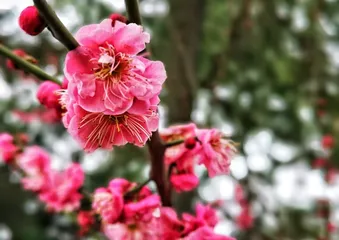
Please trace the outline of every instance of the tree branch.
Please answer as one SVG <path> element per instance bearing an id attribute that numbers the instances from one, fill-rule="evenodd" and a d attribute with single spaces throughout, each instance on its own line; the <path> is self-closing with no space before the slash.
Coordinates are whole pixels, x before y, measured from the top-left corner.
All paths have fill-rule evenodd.
<path id="1" fill-rule="evenodd" d="M 158 193 L 159 193 L 163 206 L 171 206 L 171 194 L 169 189 L 169 185 L 166 178 L 166 173 L 165 168 L 164 157 L 166 146 L 161 139 L 158 131 L 155 131 L 152 135 L 150 140 L 148 142 L 148 147 L 150 155 L 151 165 L 150 179 L 156 183 Z M 126 9 L 129 19 L 129 21 L 137 24 L 141 25 L 141 16 L 140 16 L 138 0 L 125 0 Z"/>
<path id="2" fill-rule="evenodd" d="M 47 80 L 52 81 L 58 84 L 61 84 L 61 81 L 60 81 L 56 78 L 48 74 L 41 69 L 35 65 L 23 59 L 15 54 L 8 48 L 1 44 L 0 45 L 0 54 L 5 56 L 10 59 L 18 65 L 22 69 L 34 75 L 40 79 L 43 80 Z"/>
<path id="3" fill-rule="evenodd" d="M 53 9 L 51 8 L 45 0 L 33 0 L 34 3 L 40 14 L 45 20 L 48 26 L 54 37 L 60 41 L 69 51 L 73 50 L 79 46 L 79 44 L 73 36 L 67 29 L 64 25 L 60 20 Z"/>
<path id="4" fill-rule="evenodd" d="M 139 5 L 138 0 L 125 0 L 126 9 L 126 13 L 127 11 L 129 21 L 137 24 L 139 25 L 143 24 L 141 22 L 141 18 L 139 9 Z"/>
<path id="5" fill-rule="evenodd" d="M 166 148 L 161 139 L 158 131 L 157 131 L 152 134 L 152 137 L 148 143 L 148 147 L 151 159 L 151 179 L 156 183 L 158 192 L 161 198 L 163 206 L 171 206 L 171 199 L 168 182 L 166 178 L 166 174 L 164 160 L 164 156 Z"/>

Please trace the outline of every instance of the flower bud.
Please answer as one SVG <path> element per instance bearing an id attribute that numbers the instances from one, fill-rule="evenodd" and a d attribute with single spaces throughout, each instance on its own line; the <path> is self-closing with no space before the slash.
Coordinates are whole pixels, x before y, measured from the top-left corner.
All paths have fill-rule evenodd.
<path id="1" fill-rule="evenodd" d="M 193 149 L 195 147 L 196 143 L 196 137 L 189 137 L 191 138 L 187 138 L 184 143 L 185 143 L 185 147 L 188 149 Z"/>
<path id="2" fill-rule="evenodd" d="M 114 27 L 116 21 L 119 21 L 125 23 L 127 22 L 127 18 L 126 17 L 122 15 L 117 13 L 112 13 L 114 14 L 111 14 L 109 18 L 112 20 L 112 27 Z"/>
<path id="3" fill-rule="evenodd" d="M 19 18 L 19 24 L 22 30 L 23 30 L 28 34 L 32 36 L 35 36 L 41 33 L 44 29 L 47 26 L 45 21 L 39 14 L 39 12 L 35 6 L 29 6 L 22 11 Z"/>
<path id="4" fill-rule="evenodd" d="M 61 89 L 61 87 L 57 84 L 50 81 L 44 81 L 39 87 L 37 93 L 37 97 L 40 103 L 48 108 L 58 108 L 59 106 L 59 96 L 54 92 Z"/>

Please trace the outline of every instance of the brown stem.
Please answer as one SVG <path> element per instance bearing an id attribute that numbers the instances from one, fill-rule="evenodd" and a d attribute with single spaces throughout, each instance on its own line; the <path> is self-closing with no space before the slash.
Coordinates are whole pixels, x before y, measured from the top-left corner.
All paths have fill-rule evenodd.
<path id="1" fill-rule="evenodd" d="M 5 46 L 1 44 L 0 45 L 0 55 L 6 56 L 6 57 L 10 59 L 17 64 L 20 68 L 21 69 L 30 73 L 42 80 L 47 80 L 52 81 L 58 84 L 62 83 L 55 77 L 48 74 L 41 69 L 37 66 L 29 62 L 13 53 L 10 49 Z"/>
<path id="2" fill-rule="evenodd" d="M 137 0 L 125 0 L 126 10 L 126 11 L 128 15 L 129 21 L 135 23 L 139 25 L 141 25 L 141 18 L 139 8 L 139 1 Z"/>
<path id="3" fill-rule="evenodd" d="M 33 0 L 34 3 L 40 14 L 45 20 L 54 37 L 57 39 L 70 51 L 78 47 L 80 45 L 60 20 L 53 9 L 52 9 L 46 1 L 47 0 Z"/>
<path id="4" fill-rule="evenodd" d="M 165 168 L 164 157 L 166 146 L 161 140 L 158 130 L 152 134 L 151 138 L 148 142 L 148 147 L 150 155 L 151 161 L 151 168 L 150 179 L 156 183 L 158 193 L 160 196 L 163 206 L 171 206 L 171 193 L 168 182 L 166 178 L 166 173 Z M 139 8 L 138 0 L 125 0 L 126 9 L 129 19 L 129 21 L 141 25 L 141 20 Z"/>
<path id="5" fill-rule="evenodd" d="M 150 141 L 148 143 L 148 147 L 151 159 L 151 169 L 150 178 L 156 183 L 157 189 L 161 199 L 163 206 L 171 206 L 171 199 L 168 182 L 166 178 L 166 173 L 165 169 L 164 156 L 166 148 L 164 144 L 161 139 L 158 131 L 157 131 L 152 134 Z"/>

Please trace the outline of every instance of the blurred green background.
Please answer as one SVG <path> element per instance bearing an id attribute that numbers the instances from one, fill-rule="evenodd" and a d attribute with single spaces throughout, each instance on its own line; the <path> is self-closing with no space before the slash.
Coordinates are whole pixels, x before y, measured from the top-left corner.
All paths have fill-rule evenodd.
<path id="1" fill-rule="evenodd" d="M 339 0 L 141 0 L 140 5 L 144 25 L 152 37 L 150 48 L 152 58 L 162 60 L 166 66 L 168 78 L 161 96 L 161 129 L 171 124 L 194 121 L 201 127 L 217 127 L 240 143 L 240 154 L 232 163 L 230 176 L 224 176 L 208 179 L 204 170 L 197 168 L 202 183 L 197 191 L 174 196 L 175 205 L 179 212 L 190 211 L 197 200 L 208 201 L 222 200 L 220 215 L 222 220 L 215 230 L 222 233 L 235 236 L 240 240 L 273 239 L 317 239 L 324 225 L 314 212 L 316 199 L 328 198 L 332 206 L 331 219 L 332 224 L 339 223 L 339 183 L 335 175 L 332 185 L 324 181 L 325 171 L 312 168 L 312 161 L 319 157 L 329 157 L 334 169 L 338 164 L 339 148 L 334 148 L 332 153 L 323 150 L 320 143 L 322 135 L 330 134 L 336 137 L 339 131 L 338 107 L 339 43 Z M 110 153 L 101 151 L 85 156 L 60 124 L 45 124 L 37 119 L 29 124 L 22 122 L 12 110 L 28 111 L 39 106 L 34 94 L 39 83 L 28 77 L 6 69 L 5 59 L 0 56 L 0 132 L 28 132 L 32 143 L 44 146 L 53 154 L 53 165 L 61 168 L 65 163 L 78 158 L 87 172 L 86 186 L 91 192 L 95 187 L 106 185 L 111 178 L 124 177 L 133 181 L 143 181 L 149 172 L 147 151 L 130 146 L 115 149 Z M 33 195 L 23 192 L 15 176 L 4 166 L 0 166 L 0 239 L 30 240 L 55 239 L 75 239 L 73 226 L 68 216 L 52 216 L 45 213 Z M 11 48 L 21 48 L 39 60 L 39 65 L 52 75 L 62 76 L 63 60 L 66 50 L 45 30 L 38 38 L 25 35 L 19 27 L 17 19 L 21 10 L 33 3 L 28 0 L 0 1 L 0 42 Z M 96 23 L 116 12 L 124 13 L 124 0 L 85 0 L 81 1 L 55 0 L 49 2 L 56 10 L 61 19 L 72 32 L 85 24 Z M 240 210 L 234 199 L 234 186 L 239 181 L 250 194 L 255 218 L 254 228 L 240 232 L 234 220 Z M 339 239 L 339 235 L 334 231 L 331 239 Z M 319 105 L 320 100 L 326 104 Z"/>

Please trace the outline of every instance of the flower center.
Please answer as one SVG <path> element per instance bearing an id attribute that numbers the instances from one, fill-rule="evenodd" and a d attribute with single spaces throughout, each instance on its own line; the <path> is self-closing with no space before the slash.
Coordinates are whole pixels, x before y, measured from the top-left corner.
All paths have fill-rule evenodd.
<path id="1" fill-rule="evenodd" d="M 95 62 L 97 66 L 93 68 L 93 70 L 98 80 L 108 81 L 112 81 L 114 83 L 118 83 L 121 79 L 122 73 L 128 69 L 128 65 L 130 64 L 131 60 L 126 54 L 120 52 L 116 53 L 114 48 L 112 45 L 108 44 L 107 43 L 107 47 L 99 47 L 100 52 L 100 56 L 99 59 L 91 59 L 91 61 Z"/>
<path id="2" fill-rule="evenodd" d="M 123 124 L 127 125 L 126 120 L 127 122 L 128 117 L 129 116 L 125 114 L 123 115 L 119 115 L 115 116 L 111 115 L 108 116 L 111 121 L 114 122 L 119 133 L 121 130 L 120 125 Z"/>

